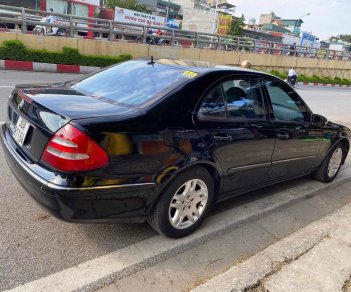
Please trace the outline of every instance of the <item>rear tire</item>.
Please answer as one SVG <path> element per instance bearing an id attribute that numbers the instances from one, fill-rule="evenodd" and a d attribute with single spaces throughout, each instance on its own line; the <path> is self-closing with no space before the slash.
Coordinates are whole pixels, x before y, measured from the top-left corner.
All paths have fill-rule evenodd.
<path id="1" fill-rule="evenodd" d="M 202 167 L 193 167 L 181 173 L 165 188 L 160 197 L 151 211 L 148 217 L 148 222 L 155 230 L 164 235 L 171 238 L 179 238 L 190 234 L 198 228 L 208 214 L 213 204 L 214 198 L 214 183 L 212 178 L 208 171 Z"/>
<path id="2" fill-rule="evenodd" d="M 34 30 L 34 34 L 37 35 L 44 35 L 44 29 L 41 27 L 36 27 Z"/>
<path id="3" fill-rule="evenodd" d="M 338 143 L 328 155 L 322 164 L 317 172 L 314 176 L 314 178 L 322 182 L 327 183 L 328 183 L 334 180 L 338 173 L 340 169 L 345 156 L 345 150 L 342 144 L 343 143 Z"/>

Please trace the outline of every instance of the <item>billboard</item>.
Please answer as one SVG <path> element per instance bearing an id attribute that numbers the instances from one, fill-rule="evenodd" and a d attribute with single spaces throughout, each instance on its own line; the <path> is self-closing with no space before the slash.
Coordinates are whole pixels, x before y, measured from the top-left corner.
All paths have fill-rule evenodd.
<path id="1" fill-rule="evenodd" d="M 313 47 L 316 40 L 316 36 L 314 36 L 308 33 L 304 32 L 301 34 L 300 45 L 300 46 L 309 47 Z"/>
<path id="2" fill-rule="evenodd" d="M 166 19 L 163 17 L 149 14 L 131 10 L 117 7 L 115 9 L 115 15 L 114 20 L 117 21 L 126 23 L 131 24 L 136 24 L 154 26 L 165 26 Z"/>
<path id="3" fill-rule="evenodd" d="M 181 21 L 180 20 L 168 18 L 167 23 L 167 27 L 171 28 L 180 29 L 181 23 Z"/>
<path id="4" fill-rule="evenodd" d="M 100 6 L 100 0 L 75 0 L 71 2 L 77 3 L 80 3 L 89 5 Z"/>
<path id="5" fill-rule="evenodd" d="M 223 35 L 227 35 L 229 34 L 232 20 L 232 15 L 221 13 L 220 14 L 219 12 L 218 17 L 217 34 Z"/>

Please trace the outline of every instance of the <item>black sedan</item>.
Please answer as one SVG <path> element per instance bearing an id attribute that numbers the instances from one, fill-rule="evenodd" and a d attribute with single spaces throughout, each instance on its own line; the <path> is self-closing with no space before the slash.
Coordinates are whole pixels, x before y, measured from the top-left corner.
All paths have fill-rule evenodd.
<path id="1" fill-rule="evenodd" d="M 322 116 L 313 113 L 297 93 L 282 80 L 268 74 L 232 67 L 205 66 L 201 63 L 187 61 L 155 60 L 132 60 L 109 68 L 77 81 L 57 84 L 18 85 L 10 96 L 8 104 L 8 120 L 1 127 L 0 135 L 7 162 L 16 178 L 33 198 L 58 218 L 73 222 L 141 222 L 146 220 L 159 232 L 170 237 L 182 237 L 194 231 L 208 215 L 213 204 L 245 192 L 286 180 L 312 174 L 321 182 L 330 182 L 335 178 L 349 151 L 350 139 L 350 128 L 329 122 Z"/>

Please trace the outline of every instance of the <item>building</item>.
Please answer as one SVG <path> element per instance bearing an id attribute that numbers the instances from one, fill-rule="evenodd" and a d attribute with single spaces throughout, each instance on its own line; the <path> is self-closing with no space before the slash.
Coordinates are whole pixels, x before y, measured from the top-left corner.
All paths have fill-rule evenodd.
<path id="1" fill-rule="evenodd" d="M 271 23 L 276 20 L 281 18 L 277 16 L 276 16 L 274 12 L 270 12 L 269 14 L 261 14 L 260 16 L 259 25 L 267 24 Z"/>
<path id="2" fill-rule="evenodd" d="M 295 34 L 299 35 L 301 30 L 301 26 L 303 22 L 301 19 L 280 19 L 280 21 L 282 24 L 282 26 Z"/>
<path id="3" fill-rule="evenodd" d="M 235 12 L 236 6 L 228 2 L 228 0 L 218 0 L 218 3 L 217 0 L 207 0 L 207 4 L 210 8 L 211 9 L 216 9 L 216 4 L 217 6 L 217 11 L 220 12 L 232 15 L 233 17 L 235 14 Z"/>
<path id="4" fill-rule="evenodd" d="M 181 5 L 177 4 L 173 2 L 161 0 L 158 0 L 157 3 L 156 12 L 161 16 L 162 16 L 174 19 L 182 19 L 184 14 L 180 13 Z"/>
<path id="5" fill-rule="evenodd" d="M 301 19 L 281 19 L 283 18 L 277 16 L 274 12 L 270 12 L 269 14 L 261 14 L 260 17 L 259 25 L 263 26 L 262 27 L 262 30 L 270 31 L 284 33 L 293 33 L 297 35 L 299 35 L 301 30 L 301 26 L 303 22 Z"/>
<path id="6" fill-rule="evenodd" d="M 11 6 L 22 7 L 31 9 L 35 9 L 40 10 L 41 0 L 0 0 L 0 4 L 3 5 L 7 5 Z"/>

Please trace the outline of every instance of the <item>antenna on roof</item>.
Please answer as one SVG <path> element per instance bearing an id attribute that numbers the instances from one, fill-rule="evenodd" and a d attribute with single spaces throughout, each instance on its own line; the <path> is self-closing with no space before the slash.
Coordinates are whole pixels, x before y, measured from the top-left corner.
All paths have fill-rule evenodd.
<path id="1" fill-rule="evenodd" d="M 146 63 L 152 65 L 156 63 L 154 60 L 153 56 L 151 56 L 151 61 L 147 62 L 149 63 Z"/>

